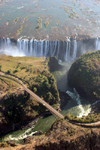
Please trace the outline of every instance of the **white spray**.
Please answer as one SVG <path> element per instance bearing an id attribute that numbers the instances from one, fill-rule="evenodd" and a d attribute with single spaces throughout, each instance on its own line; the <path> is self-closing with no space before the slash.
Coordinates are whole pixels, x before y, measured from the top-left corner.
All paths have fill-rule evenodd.
<path id="1" fill-rule="evenodd" d="M 66 93 L 74 100 L 77 102 L 78 106 L 78 108 L 79 108 L 81 112 L 77 117 L 87 116 L 90 112 L 91 110 L 91 108 L 87 109 L 87 111 L 85 111 L 81 103 L 81 99 L 80 96 L 75 89 L 75 87 L 73 90 L 74 92 L 67 91 Z"/>

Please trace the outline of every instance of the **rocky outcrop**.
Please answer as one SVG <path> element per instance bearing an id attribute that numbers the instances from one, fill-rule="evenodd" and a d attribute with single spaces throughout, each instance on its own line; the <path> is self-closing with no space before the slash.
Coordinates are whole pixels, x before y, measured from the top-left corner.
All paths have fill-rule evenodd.
<path id="1" fill-rule="evenodd" d="M 60 109 L 63 110 L 66 105 L 67 105 L 71 98 L 70 97 L 68 94 L 59 90 L 59 95 L 61 100 L 60 103 Z"/>
<path id="2" fill-rule="evenodd" d="M 27 138 L 23 139 L 23 143 L 21 144 L 29 144 L 30 143 L 31 144 L 34 138 L 33 136 L 28 136 Z"/>
<path id="3" fill-rule="evenodd" d="M 88 99 L 92 102 L 96 101 L 96 100 L 100 99 L 100 51 L 95 51 L 93 52 L 87 53 L 82 56 L 73 63 L 69 71 L 68 78 L 68 82 L 71 87 L 75 87 L 79 93 L 83 96 L 86 95 Z"/>
<path id="4" fill-rule="evenodd" d="M 63 69 L 63 65 L 62 67 L 58 62 L 58 59 L 54 56 L 53 57 L 49 57 L 48 60 L 48 64 L 50 71 L 51 72 L 56 71 L 60 69 Z"/>

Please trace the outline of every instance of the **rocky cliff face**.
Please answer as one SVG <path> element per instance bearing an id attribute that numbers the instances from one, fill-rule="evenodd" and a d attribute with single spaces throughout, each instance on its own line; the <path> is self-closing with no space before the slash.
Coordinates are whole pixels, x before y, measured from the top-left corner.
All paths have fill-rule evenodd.
<path id="1" fill-rule="evenodd" d="M 80 92 L 82 94 L 87 96 L 91 102 L 93 102 L 99 99 L 100 99 L 100 49 L 99 51 L 95 51 L 93 52 L 87 53 L 82 56 L 73 63 L 69 71 L 68 78 L 68 82 L 71 87 L 75 87 L 79 93 Z"/>

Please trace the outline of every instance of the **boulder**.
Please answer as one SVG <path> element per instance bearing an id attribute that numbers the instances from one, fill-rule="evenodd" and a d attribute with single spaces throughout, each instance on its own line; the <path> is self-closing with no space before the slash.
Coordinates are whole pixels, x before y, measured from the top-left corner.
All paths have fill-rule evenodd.
<path id="1" fill-rule="evenodd" d="M 91 102 L 95 102 L 96 100 L 100 99 L 100 50 L 96 51 L 95 51 L 88 53 L 85 54 L 76 60 L 72 65 L 69 71 L 68 76 L 68 82 L 69 86 L 76 88 L 76 89 L 82 96 L 86 96 L 86 98 L 88 98 Z"/>
<path id="2" fill-rule="evenodd" d="M 49 57 L 48 60 L 48 64 L 50 71 L 51 72 L 56 71 L 64 68 L 63 67 L 63 66 L 60 65 L 58 60 L 54 55 L 53 57 Z"/>
<path id="3" fill-rule="evenodd" d="M 34 136 L 35 135 L 40 135 L 44 133 L 42 132 L 41 130 L 36 132 L 32 135 Z"/>
<path id="4" fill-rule="evenodd" d="M 34 136 L 40 135 L 44 133 L 42 131 L 38 131 L 36 132 L 35 132 L 31 135 L 33 136 L 28 136 L 27 138 L 23 139 L 22 145 L 23 144 L 27 144 L 32 143 L 33 139 L 34 141 Z"/>
<path id="5" fill-rule="evenodd" d="M 23 144 L 31 144 L 34 138 L 33 136 L 28 136 L 27 138 L 23 139 L 22 145 Z"/>

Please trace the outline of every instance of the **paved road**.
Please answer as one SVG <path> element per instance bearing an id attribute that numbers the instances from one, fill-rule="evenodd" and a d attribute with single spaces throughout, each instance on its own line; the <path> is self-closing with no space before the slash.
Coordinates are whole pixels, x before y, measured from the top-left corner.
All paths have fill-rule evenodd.
<path id="1" fill-rule="evenodd" d="M 64 116 L 56 110 L 50 105 L 42 99 L 29 89 L 27 87 L 21 80 L 16 77 L 15 77 L 11 75 L 5 74 L 7 73 L 0 72 L 0 75 L 6 75 L 12 77 L 12 81 L 13 79 L 17 79 L 26 91 L 36 99 L 36 101 L 40 103 L 44 106 L 49 109 L 50 113 L 51 112 L 60 118 L 64 118 Z"/>

